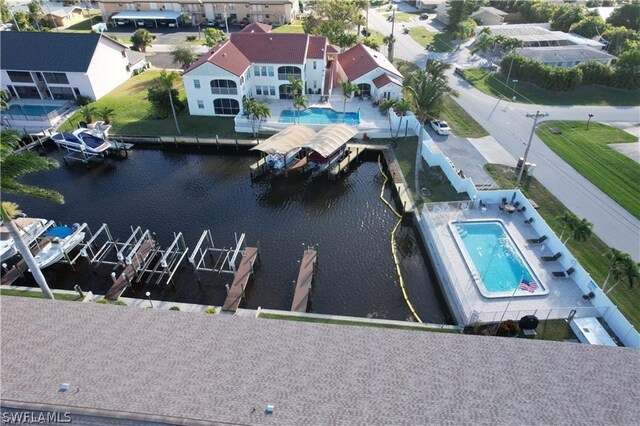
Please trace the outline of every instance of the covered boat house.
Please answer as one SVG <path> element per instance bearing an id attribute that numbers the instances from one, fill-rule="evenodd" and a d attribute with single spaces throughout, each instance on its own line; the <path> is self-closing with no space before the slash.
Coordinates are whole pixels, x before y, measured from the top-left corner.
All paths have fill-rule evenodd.
<path id="1" fill-rule="evenodd" d="M 344 154 L 346 150 L 348 141 L 356 135 L 359 131 L 355 127 L 340 123 L 329 125 L 320 130 L 314 137 L 307 141 L 303 146 L 309 150 L 308 160 L 310 168 L 314 169 L 314 173 L 319 173 L 327 169 L 338 161 Z"/>
<path id="2" fill-rule="evenodd" d="M 265 163 L 266 168 L 274 170 L 281 170 L 285 169 L 301 160 L 301 152 L 302 148 L 308 140 L 312 139 L 316 134 L 315 130 L 305 125 L 296 124 L 288 127 L 259 144 L 251 149 L 266 154 Z"/>

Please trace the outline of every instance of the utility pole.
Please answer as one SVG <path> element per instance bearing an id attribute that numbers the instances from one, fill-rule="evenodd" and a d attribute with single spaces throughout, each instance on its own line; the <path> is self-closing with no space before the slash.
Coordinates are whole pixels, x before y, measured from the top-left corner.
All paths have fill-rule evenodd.
<path id="1" fill-rule="evenodd" d="M 548 113 L 541 113 L 538 111 L 534 114 L 529 113 L 525 115 L 530 118 L 534 118 L 534 120 L 530 135 L 523 159 L 517 179 L 516 186 L 520 186 L 521 179 L 524 171 L 525 165 L 535 131 L 537 124 L 539 118 L 543 118 L 548 116 Z"/>

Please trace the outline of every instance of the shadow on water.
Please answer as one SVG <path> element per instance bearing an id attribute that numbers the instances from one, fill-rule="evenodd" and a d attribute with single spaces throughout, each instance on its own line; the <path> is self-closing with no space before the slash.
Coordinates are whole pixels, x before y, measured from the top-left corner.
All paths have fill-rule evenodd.
<path id="1" fill-rule="evenodd" d="M 60 205 L 34 198 L 12 197 L 31 216 L 53 219 L 66 223 L 87 222 L 94 232 L 103 223 L 107 223 L 114 237 L 124 241 L 131 233 L 130 226 L 140 226 L 155 233 L 164 248 L 172 241 L 174 232 L 182 232 L 188 247 L 193 248 L 204 229 L 210 229 L 216 246 L 230 247 L 234 241 L 234 232 L 246 232 L 248 246 L 259 245 L 261 262 L 247 291 L 244 306 L 289 310 L 301 257 L 306 244 L 319 245 L 319 266 L 314 280 L 309 312 L 404 320 L 412 317 L 400 290 L 391 254 L 390 235 L 396 219 L 379 199 L 382 180 L 377 163 L 366 161 L 354 167 L 336 182 L 323 177 L 311 180 L 306 176 L 265 178 L 251 181 L 248 166 L 259 158 L 227 149 L 182 149 L 178 151 L 166 149 L 134 149 L 125 161 L 108 160 L 89 169 L 83 166 L 72 165 L 26 177 L 23 182 L 57 190 L 65 195 L 66 204 Z M 409 220 L 405 222 L 396 236 L 409 297 L 424 322 L 451 323 L 451 318 L 419 235 Z M 225 284 L 232 284 L 232 275 L 201 272 L 196 276 L 191 266 L 185 260 L 175 276 L 175 285 L 137 283 L 125 292 L 124 296 L 144 298 L 145 292 L 150 291 L 153 299 L 221 306 L 226 296 Z M 103 295 L 111 285 L 111 266 L 101 265 L 94 272 L 86 260 L 81 259 L 74 270 L 68 265 L 58 264 L 43 270 L 53 288 L 73 289 L 76 283 L 84 290 Z M 35 285 L 31 277 L 27 277 L 16 284 Z M 392 199 L 391 189 L 385 188 L 385 197 Z M 57 150 L 48 155 L 61 159 Z"/>

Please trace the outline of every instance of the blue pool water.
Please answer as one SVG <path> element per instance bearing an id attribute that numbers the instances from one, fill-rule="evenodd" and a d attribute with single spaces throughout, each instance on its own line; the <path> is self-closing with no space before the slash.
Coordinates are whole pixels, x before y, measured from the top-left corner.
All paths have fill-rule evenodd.
<path id="1" fill-rule="evenodd" d="M 61 106 L 51 105 L 19 104 L 11 104 L 4 114 L 11 115 L 41 116 L 46 115 L 51 112 L 59 108 Z"/>
<path id="2" fill-rule="evenodd" d="M 292 123 L 299 118 L 299 124 L 327 124 L 342 123 L 350 125 L 358 125 L 360 122 L 359 112 L 349 112 L 345 113 L 337 112 L 330 108 L 309 108 L 300 112 L 288 110 L 282 111 L 279 121 L 283 123 Z"/>
<path id="3" fill-rule="evenodd" d="M 542 290 L 538 281 L 506 232 L 502 224 L 498 222 L 458 222 L 454 224 L 474 265 L 475 269 L 488 293 L 513 293 L 523 279 L 536 282 L 539 287 L 536 293 Z"/>

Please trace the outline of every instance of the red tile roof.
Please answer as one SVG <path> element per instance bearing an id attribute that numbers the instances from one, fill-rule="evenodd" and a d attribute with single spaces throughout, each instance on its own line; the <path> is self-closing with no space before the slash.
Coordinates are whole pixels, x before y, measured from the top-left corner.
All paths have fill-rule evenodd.
<path id="1" fill-rule="evenodd" d="M 307 54 L 307 58 L 312 59 L 325 59 L 325 52 L 327 49 L 327 38 L 323 36 L 315 36 L 311 35 L 309 39 L 309 42 Z"/>
<path id="2" fill-rule="evenodd" d="M 389 76 L 389 75 L 385 73 L 380 75 L 372 80 L 373 84 L 378 88 L 385 86 L 390 83 L 396 84 L 401 86 L 402 84 L 396 79 Z"/>
<path id="3" fill-rule="evenodd" d="M 250 65 L 251 61 L 233 44 L 228 40 L 214 47 L 202 56 L 184 72 L 185 74 L 197 67 L 207 62 L 211 63 L 237 76 L 242 75 Z"/>
<path id="4" fill-rule="evenodd" d="M 261 23 L 251 23 L 241 30 L 240 32 L 247 33 L 270 33 L 273 26 L 265 24 Z"/>
<path id="5" fill-rule="evenodd" d="M 400 79 L 403 78 L 399 71 L 380 53 L 369 48 L 361 44 L 357 45 L 338 55 L 338 60 L 349 80 L 352 81 L 379 67 Z"/>
<path id="6" fill-rule="evenodd" d="M 327 48 L 327 53 L 337 53 L 339 52 L 338 48 L 334 46 L 329 44 Z"/>
<path id="7" fill-rule="evenodd" d="M 304 64 L 307 53 L 309 34 L 281 33 L 232 33 L 230 41 L 253 63 L 272 63 L 295 64 Z"/>

